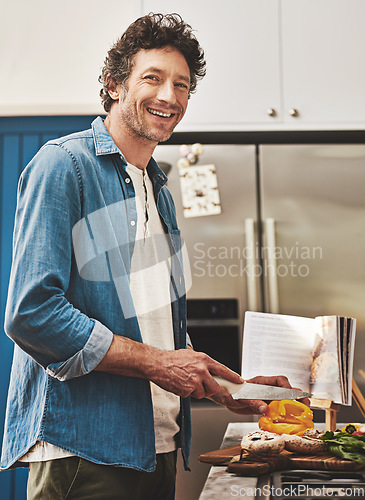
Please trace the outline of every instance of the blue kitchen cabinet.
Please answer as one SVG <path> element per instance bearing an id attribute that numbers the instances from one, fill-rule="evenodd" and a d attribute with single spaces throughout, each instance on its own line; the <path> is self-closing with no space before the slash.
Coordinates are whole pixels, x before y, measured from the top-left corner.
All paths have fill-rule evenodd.
<path id="1" fill-rule="evenodd" d="M 0 435 L 2 440 L 7 392 L 13 351 L 13 342 L 4 334 L 4 316 L 9 276 L 11 264 L 13 224 L 16 205 L 17 183 L 22 170 L 38 150 L 47 140 L 64 135 L 72 132 L 89 128 L 94 116 L 71 116 L 49 117 L 20 117 L 0 118 L 0 190 L 1 194 L 0 211 L 0 357 Z M 1 500 L 26 500 L 27 469 L 17 469 L 0 473 L 0 484 Z"/>

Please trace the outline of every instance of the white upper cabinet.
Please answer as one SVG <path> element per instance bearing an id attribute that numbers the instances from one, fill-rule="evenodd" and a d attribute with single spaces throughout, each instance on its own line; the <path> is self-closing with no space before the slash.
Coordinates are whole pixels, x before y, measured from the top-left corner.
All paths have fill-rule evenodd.
<path id="1" fill-rule="evenodd" d="M 141 12 L 178 12 L 193 28 L 206 54 L 207 75 L 198 85 L 196 94 L 191 97 L 186 115 L 176 131 L 251 130 L 365 129 L 365 66 L 362 61 L 365 50 L 365 31 L 362 26 L 365 15 L 365 0 L 239 0 L 186 0 L 182 2 L 175 0 L 141 0 Z"/>
<path id="2" fill-rule="evenodd" d="M 364 28 L 365 10 L 365 0 L 282 0 L 281 18 L 282 36 L 282 62 L 283 104 L 284 120 L 303 124 L 345 128 L 365 128 L 365 66 L 364 62 L 365 44 L 365 32 Z"/>

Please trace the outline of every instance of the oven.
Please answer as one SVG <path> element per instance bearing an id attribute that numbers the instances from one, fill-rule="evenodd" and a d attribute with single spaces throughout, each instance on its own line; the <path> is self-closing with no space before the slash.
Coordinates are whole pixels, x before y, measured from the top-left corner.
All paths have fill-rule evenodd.
<path id="1" fill-rule="evenodd" d="M 240 325 L 238 306 L 238 299 L 189 299 L 187 302 L 187 330 L 195 350 L 204 352 L 213 358 L 236 372 L 241 373 L 241 343 L 242 325 Z"/>

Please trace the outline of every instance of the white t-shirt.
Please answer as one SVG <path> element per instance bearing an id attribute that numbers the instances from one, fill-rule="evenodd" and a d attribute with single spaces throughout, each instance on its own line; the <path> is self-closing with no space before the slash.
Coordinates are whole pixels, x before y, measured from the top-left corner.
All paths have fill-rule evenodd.
<path id="1" fill-rule="evenodd" d="M 171 272 L 169 259 L 161 259 L 161 255 L 166 256 L 170 254 L 168 240 L 165 233 L 161 219 L 158 213 L 153 193 L 153 185 L 146 172 L 131 165 L 127 165 L 127 172 L 131 177 L 136 194 L 137 216 L 137 228 L 136 241 L 132 258 L 130 287 L 142 337 L 144 343 L 164 350 L 174 350 L 174 344 L 170 290 Z M 180 398 L 174 394 L 163 389 L 151 382 L 151 389 L 154 413 L 156 449 L 156 453 L 166 453 L 176 449 L 175 436 L 180 430 L 177 421 L 180 410 Z"/>
<path id="2" fill-rule="evenodd" d="M 170 263 L 168 259 L 161 259 L 161 255 L 166 256 L 170 254 L 168 241 L 157 208 L 153 193 L 153 185 L 146 172 L 128 163 L 126 170 L 132 181 L 135 190 L 137 211 L 136 238 L 131 264 L 130 288 L 137 317 L 142 337 L 144 343 L 163 350 L 174 350 L 174 344 L 171 305 L 170 290 Z M 150 382 L 154 416 L 156 453 L 167 453 L 176 449 L 176 435 L 180 429 L 177 421 L 180 411 L 180 398 L 172 393 L 164 390 L 155 384 Z M 44 441 L 38 441 L 19 461 L 28 462 L 43 461 L 73 456 L 73 454 Z"/>

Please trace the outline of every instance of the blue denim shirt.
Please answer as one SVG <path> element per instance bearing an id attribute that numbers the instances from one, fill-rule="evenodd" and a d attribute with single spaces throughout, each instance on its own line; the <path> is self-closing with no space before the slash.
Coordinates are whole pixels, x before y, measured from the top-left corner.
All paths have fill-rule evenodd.
<path id="1" fill-rule="evenodd" d="M 19 181 L 18 200 L 14 231 L 13 260 L 5 319 L 5 331 L 15 344 L 7 407 L 1 462 L 2 469 L 11 466 L 38 440 L 43 440 L 96 463 L 130 467 L 151 472 L 155 466 L 154 422 L 149 380 L 93 371 L 110 347 L 113 334 L 125 336 L 142 343 L 137 317 L 131 313 L 133 304 L 129 287 L 128 274 L 135 236 L 137 215 L 134 189 L 126 170 L 126 162 L 108 132 L 101 118 L 97 118 L 89 130 L 51 141 L 44 145 L 23 172 Z M 172 198 L 166 186 L 166 177 L 151 157 L 147 170 L 153 184 L 158 211 L 178 255 L 180 240 Z M 176 299 L 171 301 L 175 348 L 186 348 L 186 294 L 176 290 L 184 281 L 180 266 L 178 283 L 170 283 Z M 181 399 L 179 445 L 187 468 L 190 444 L 190 400 Z M 173 265 L 182 266 L 180 256 Z"/>

